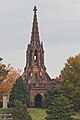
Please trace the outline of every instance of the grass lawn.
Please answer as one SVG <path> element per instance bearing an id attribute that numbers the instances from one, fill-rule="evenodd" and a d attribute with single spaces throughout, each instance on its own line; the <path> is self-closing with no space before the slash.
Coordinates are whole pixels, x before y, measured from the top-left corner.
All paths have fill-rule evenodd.
<path id="1" fill-rule="evenodd" d="M 36 108 L 29 108 L 28 110 L 32 118 L 32 120 L 45 120 L 46 114 L 46 109 Z M 80 120 L 80 113 L 75 113 L 74 119 L 76 120 Z"/>
<path id="2" fill-rule="evenodd" d="M 3 114 L 4 113 L 4 109 L 0 109 L 0 119 Z"/>
<path id="3" fill-rule="evenodd" d="M 32 120 L 45 120 L 46 114 L 46 109 L 38 108 L 29 108 L 28 110 L 32 118 Z M 75 117 L 74 115 L 75 120 L 80 120 L 80 113 L 76 113 Z M 4 109 L 0 109 L 0 118 L 4 112 Z"/>
<path id="4" fill-rule="evenodd" d="M 46 109 L 38 108 L 29 108 L 28 110 L 32 118 L 32 120 L 45 120 L 46 114 Z M 4 109 L 0 109 L 0 119 L 5 110 Z"/>
<path id="5" fill-rule="evenodd" d="M 46 109 L 38 108 L 29 108 L 28 110 L 32 118 L 32 120 L 45 120 L 46 114 Z"/>

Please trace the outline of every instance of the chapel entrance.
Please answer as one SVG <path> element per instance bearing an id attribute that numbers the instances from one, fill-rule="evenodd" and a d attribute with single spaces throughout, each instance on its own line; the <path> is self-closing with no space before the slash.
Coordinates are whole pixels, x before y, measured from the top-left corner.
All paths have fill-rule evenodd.
<path id="1" fill-rule="evenodd" d="M 36 94 L 35 101 L 35 107 L 37 108 L 41 108 L 42 106 L 42 97 L 39 93 L 37 96 Z"/>

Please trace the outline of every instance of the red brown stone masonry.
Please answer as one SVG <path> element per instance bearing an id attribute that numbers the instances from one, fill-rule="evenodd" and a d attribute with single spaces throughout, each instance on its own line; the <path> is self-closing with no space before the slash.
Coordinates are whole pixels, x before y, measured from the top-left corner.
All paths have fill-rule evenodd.
<path id="1" fill-rule="evenodd" d="M 34 10 L 34 14 L 33 23 L 31 37 L 30 45 L 29 43 L 27 48 L 26 55 L 26 65 L 24 71 L 23 76 L 26 81 L 26 83 L 29 87 L 30 95 L 30 99 L 29 106 L 32 107 L 44 107 L 45 105 L 45 90 L 46 86 L 50 85 L 48 84 L 53 84 L 53 82 L 46 71 L 46 68 L 44 64 L 44 53 L 43 44 L 44 43 L 40 42 L 39 35 L 38 27 L 37 16 L 36 12 L 37 10 L 35 5 Z"/>

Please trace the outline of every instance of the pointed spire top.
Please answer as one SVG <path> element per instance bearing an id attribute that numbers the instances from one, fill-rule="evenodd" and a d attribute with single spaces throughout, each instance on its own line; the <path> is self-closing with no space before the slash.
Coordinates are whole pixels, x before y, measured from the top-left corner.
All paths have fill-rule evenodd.
<path id="1" fill-rule="evenodd" d="M 40 44 L 39 37 L 38 25 L 37 18 L 37 14 L 36 13 L 37 9 L 35 4 L 33 11 L 34 11 L 33 23 L 31 36 L 31 43 L 34 44 L 39 45 Z"/>
<path id="2" fill-rule="evenodd" d="M 33 10 L 35 15 L 36 15 L 37 8 L 36 5 L 35 5 Z"/>

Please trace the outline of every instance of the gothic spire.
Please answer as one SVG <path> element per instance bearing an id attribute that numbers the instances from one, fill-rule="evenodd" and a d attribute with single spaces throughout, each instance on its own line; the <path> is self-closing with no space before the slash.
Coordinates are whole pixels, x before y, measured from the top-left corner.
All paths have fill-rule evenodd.
<path id="1" fill-rule="evenodd" d="M 33 23 L 31 36 L 31 44 L 34 44 L 32 45 L 37 44 L 38 46 L 39 42 L 40 44 L 39 37 L 38 24 L 37 19 L 37 13 L 36 15 L 37 9 L 35 5 L 33 10 L 34 12 L 34 14 Z"/>

